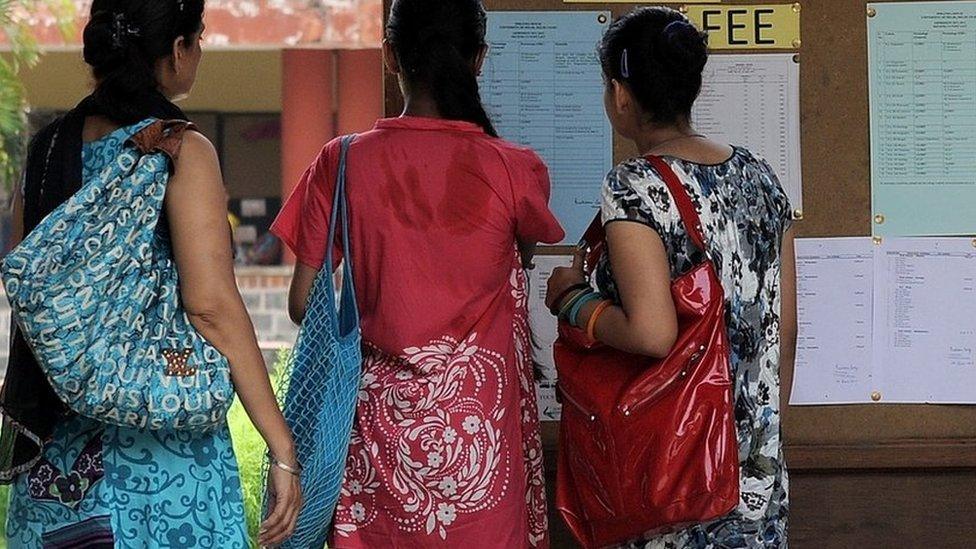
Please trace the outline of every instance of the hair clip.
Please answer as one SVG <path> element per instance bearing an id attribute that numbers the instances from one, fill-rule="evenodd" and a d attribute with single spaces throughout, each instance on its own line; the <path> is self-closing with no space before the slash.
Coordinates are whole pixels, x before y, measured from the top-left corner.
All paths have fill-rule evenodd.
<path id="1" fill-rule="evenodd" d="M 184 11 L 185 7 L 185 0 L 178 0 L 177 2 L 178 10 L 181 14 Z"/>
<path id="2" fill-rule="evenodd" d="M 138 37 L 141 31 L 137 28 L 127 24 L 125 13 L 115 13 L 114 15 L 112 41 L 113 39 L 113 47 L 116 49 L 121 49 L 124 44 L 124 40 L 128 37 Z"/>
<path id="3" fill-rule="evenodd" d="M 630 77 L 629 63 L 628 50 L 624 48 L 621 57 L 621 74 L 624 79 L 629 79 Z"/>

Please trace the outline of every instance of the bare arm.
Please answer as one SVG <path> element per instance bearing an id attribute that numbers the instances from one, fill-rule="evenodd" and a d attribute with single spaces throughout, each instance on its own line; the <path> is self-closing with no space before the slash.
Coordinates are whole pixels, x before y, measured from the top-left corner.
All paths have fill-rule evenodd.
<path id="1" fill-rule="evenodd" d="M 798 332 L 796 284 L 796 267 L 794 241 L 794 232 L 791 228 L 785 235 L 783 239 L 781 254 L 781 287 L 780 342 L 781 346 L 780 365 L 780 384 L 781 406 L 785 407 L 788 402 L 791 391 Z"/>
<path id="2" fill-rule="evenodd" d="M 650 227 L 629 221 L 607 224 L 606 230 L 610 259 L 622 303 L 620 307 L 610 307 L 601 315 L 595 328 L 595 334 L 598 340 L 612 347 L 633 353 L 660 358 L 669 355 L 678 335 L 677 317 L 670 289 L 671 284 L 669 263 L 662 240 Z M 573 267 L 557 269 L 550 281 L 549 299 L 555 299 L 564 289 L 584 279 L 578 260 Z M 580 324 L 586 326 L 597 305 L 595 301 L 584 306 L 580 314 Z"/>
<path id="3" fill-rule="evenodd" d="M 307 300 L 312 288 L 315 278 L 318 274 L 319 270 L 301 263 L 297 263 L 294 273 L 289 293 L 289 313 L 292 320 L 295 324 L 301 324 L 306 314 L 306 310 Z"/>
<path id="4" fill-rule="evenodd" d="M 292 466 L 296 463 L 293 439 L 275 400 L 264 360 L 259 348 L 253 326 L 237 287 L 233 266 L 233 250 L 227 216 L 226 197 L 215 149 L 206 138 L 195 132 L 187 132 L 182 152 L 169 185 L 165 204 L 171 230 L 175 258 L 181 281 L 181 295 L 184 306 L 194 327 L 228 359 L 235 388 L 247 413 L 277 459 Z M 275 534 L 291 533 L 288 525 L 294 522 L 291 512 L 297 513 L 297 506 L 293 510 L 285 508 L 272 525 L 271 532 Z M 301 498 L 295 490 L 290 496 Z M 287 496 L 279 488 L 279 496 Z"/>

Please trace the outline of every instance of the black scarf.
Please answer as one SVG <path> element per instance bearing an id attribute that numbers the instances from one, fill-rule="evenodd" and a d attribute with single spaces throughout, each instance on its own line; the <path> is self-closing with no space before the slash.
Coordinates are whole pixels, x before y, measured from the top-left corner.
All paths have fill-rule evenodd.
<path id="1" fill-rule="evenodd" d="M 15 323 L 11 321 L 12 333 L 9 360 L 3 389 L 0 393 L 0 408 L 4 416 L 2 435 L 0 439 L 0 483 L 9 482 L 34 464 L 41 454 L 44 442 L 51 436 L 58 421 L 69 411 L 57 397 Z M 23 200 L 24 234 L 29 233 L 49 214 L 70 198 L 82 186 L 82 135 L 86 119 L 91 116 L 108 116 L 108 109 L 103 107 L 90 95 L 74 109 L 40 131 L 31 141 L 24 173 Z M 188 120 L 182 110 L 159 93 L 154 93 L 133 101 L 137 110 L 147 118 Z M 123 120 L 116 123 L 128 125 L 139 121 Z"/>

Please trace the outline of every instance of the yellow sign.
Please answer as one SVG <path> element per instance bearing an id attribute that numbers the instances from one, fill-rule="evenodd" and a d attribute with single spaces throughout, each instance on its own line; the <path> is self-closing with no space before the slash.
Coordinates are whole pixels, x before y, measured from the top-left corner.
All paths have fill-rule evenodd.
<path id="1" fill-rule="evenodd" d="M 709 47 L 713 50 L 738 49 L 797 49 L 801 46 L 800 35 L 800 4 L 786 4 L 782 5 L 684 6 L 681 10 L 702 30 L 708 33 Z"/>

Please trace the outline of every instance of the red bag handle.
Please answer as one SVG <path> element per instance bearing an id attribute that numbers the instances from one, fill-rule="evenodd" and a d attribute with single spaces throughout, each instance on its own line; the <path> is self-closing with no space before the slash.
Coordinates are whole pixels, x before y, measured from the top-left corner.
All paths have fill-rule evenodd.
<path id="1" fill-rule="evenodd" d="M 654 168 L 662 178 L 669 189 L 689 236 L 696 247 L 707 256 L 707 249 L 701 220 L 697 210 L 687 191 L 677 175 L 666 161 L 659 156 L 647 155 L 646 159 Z"/>
<path id="2" fill-rule="evenodd" d="M 667 162 L 661 156 L 649 155 L 645 158 L 657 172 L 669 189 L 671 195 L 678 209 L 680 217 L 693 244 L 708 258 L 708 251 L 700 217 L 692 200 L 680 179 Z M 586 253 L 588 271 L 594 266 L 595 261 L 602 249 L 602 244 L 605 239 L 605 234 L 601 214 L 598 213 L 578 244 L 578 248 Z"/>

